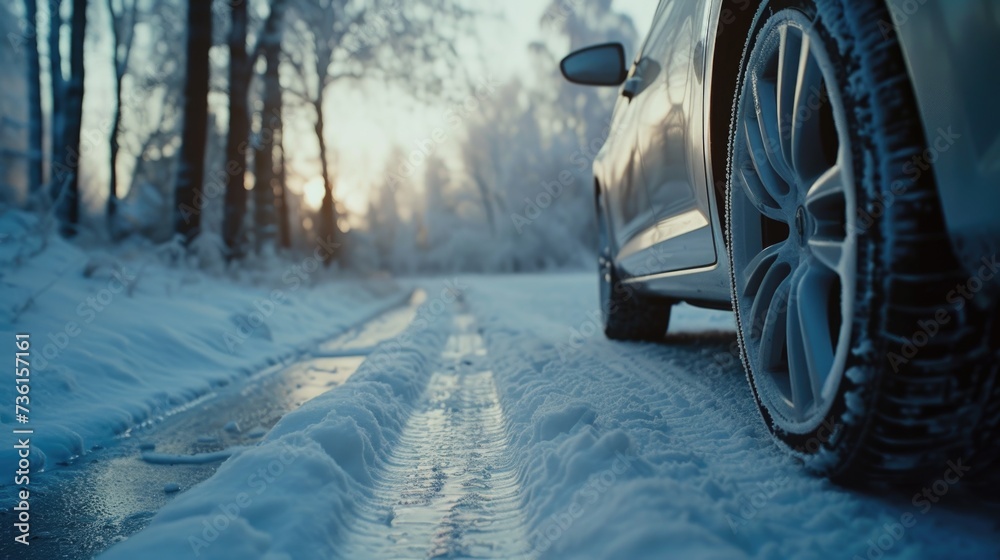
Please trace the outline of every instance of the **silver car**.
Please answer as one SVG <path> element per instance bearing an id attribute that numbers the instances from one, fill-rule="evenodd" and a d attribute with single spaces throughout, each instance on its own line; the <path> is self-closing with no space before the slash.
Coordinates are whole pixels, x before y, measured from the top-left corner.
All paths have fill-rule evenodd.
<path id="1" fill-rule="evenodd" d="M 569 54 L 560 64 L 567 80 L 584 85 L 620 86 L 611 133 L 593 165 L 594 188 L 600 233 L 600 294 L 607 337 L 632 340 L 662 340 L 677 301 L 736 312 L 738 352 L 749 377 L 751 392 L 774 439 L 813 470 L 844 482 L 940 474 L 951 461 L 984 472 L 996 465 L 1000 447 L 1000 269 L 1000 2 L 985 0 L 661 0 L 649 34 L 629 67 L 622 44 L 598 45 Z"/>

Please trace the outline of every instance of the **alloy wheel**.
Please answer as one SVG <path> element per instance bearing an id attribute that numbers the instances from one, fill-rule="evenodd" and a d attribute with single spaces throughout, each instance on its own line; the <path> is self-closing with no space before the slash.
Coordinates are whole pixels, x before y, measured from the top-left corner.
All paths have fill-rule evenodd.
<path id="1" fill-rule="evenodd" d="M 735 299 L 747 364 L 761 402 L 779 428 L 794 433 L 804 433 L 818 425 L 828 412 L 844 374 L 851 340 L 857 260 L 856 199 L 845 107 L 836 89 L 835 71 L 819 33 L 800 11 L 788 9 L 773 16 L 762 30 L 747 64 L 737 113 L 730 194 L 730 240 L 735 288 Z"/>

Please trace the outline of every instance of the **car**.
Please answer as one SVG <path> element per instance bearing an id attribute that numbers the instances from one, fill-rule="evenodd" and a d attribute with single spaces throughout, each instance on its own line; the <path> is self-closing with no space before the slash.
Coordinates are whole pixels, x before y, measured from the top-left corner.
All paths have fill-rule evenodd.
<path id="1" fill-rule="evenodd" d="M 593 45 L 569 54 L 560 64 L 563 76 L 575 84 L 619 87 L 610 133 L 593 163 L 601 308 L 606 336 L 616 340 L 663 341 L 673 305 L 681 302 L 735 312 L 738 352 L 749 381 L 750 392 L 773 439 L 813 471 L 845 483 L 922 478 L 958 463 L 980 473 L 996 467 L 1000 448 L 1000 270 L 1000 105 L 1000 3 L 987 1 L 779 0 L 660 0 L 648 34 L 629 66 L 623 44 Z"/>

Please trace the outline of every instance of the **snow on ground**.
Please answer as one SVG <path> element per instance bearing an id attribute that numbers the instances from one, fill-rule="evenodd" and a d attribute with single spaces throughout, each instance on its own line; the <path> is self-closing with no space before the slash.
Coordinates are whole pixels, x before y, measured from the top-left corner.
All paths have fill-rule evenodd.
<path id="1" fill-rule="evenodd" d="M 317 339 L 333 335 L 405 300 L 409 294 L 391 282 L 325 281 L 327 274 L 312 257 L 292 262 L 270 261 L 271 268 L 254 272 L 252 282 L 214 276 L 186 267 L 166 266 L 162 257 L 143 251 L 112 255 L 89 254 L 57 238 L 47 238 L 47 248 L 18 265 L 7 265 L 0 280 L 0 337 L 13 347 L 14 333 L 31 333 L 31 382 L 28 424 L 18 424 L 14 415 L 15 383 L 0 383 L 0 401 L 11 405 L 0 408 L 0 424 L 4 430 L 32 428 L 32 470 L 68 460 L 142 422 L 190 402 L 214 387 L 291 357 Z M 24 247 L 41 246 L 42 238 L 29 238 L 35 217 L 8 211 L 0 220 L 0 237 L 16 239 L 0 245 L 0 260 L 10 263 Z M 16 471 L 16 450 L 3 448 L 0 457 L 5 472 Z"/>
<path id="2" fill-rule="evenodd" d="M 523 278 L 479 283 L 469 300 L 483 327 L 503 403 L 511 407 L 509 433 L 519 449 L 532 547 L 541 557 L 554 558 L 735 558 L 869 558 L 870 540 L 876 543 L 873 557 L 944 557 L 959 551 L 971 557 L 996 557 L 1000 546 L 995 518 L 960 514 L 961 498 L 940 497 L 940 505 L 912 499 L 921 487 L 877 497 L 853 493 L 807 474 L 773 445 L 753 404 L 735 351 L 732 316 L 685 307 L 678 308 L 664 344 L 625 344 L 608 341 L 598 333 L 581 340 L 575 333 L 590 329 L 594 282 L 587 278 Z M 949 465 L 940 465 L 943 477 Z"/>
<path id="3" fill-rule="evenodd" d="M 107 552 L 103 558 L 306 558 L 333 554 L 348 538 L 352 518 L 358 514 L 359 504 L 371 498 L 379 471 L 383 469 L 434 369 L 433 357 L 441 353 L 447 333 L 445 329 L 451 314 L 449 301 L 455 301 L 451 291 L 439 290 L 421 308 L 414 323 L 397 339 L 382 344 L 344 385 L 309 402 L 280 420 L 260 445 L 233 457 L 221 466 L 213 477 L 180 496 L 154 518 L 149 528 Z"/>
<path id="4" fill-rule="evenodd" d="M 428 287 L 430 297 L 407 332 L 382 345 L 349 381 L 283 418 L 260 445 L 235 454 L 211 478 L 179 496 L 156 516 L 148 528 L 108 551 L 104 558 L 399 558 L 403 557 L 678 558 L 835 558 L 996 557 L 1000 550 L 996 510 L 950 483 L 949 465 L 942 465 L 942 479 L 929 485 L 934 500 L 921 496 L 926 487 L 863 493 L 843 489 L 809 475 L 772 444 L 753 405 L 733 345 L 733 321 L 728 314 L 678 307 L 665 343 L 618 343 L 602 338 L 594 311 L 597 286 L 591 275 L 468 278 L 458 283 L 465 295 L 452 304 L 451 292 Z"/>

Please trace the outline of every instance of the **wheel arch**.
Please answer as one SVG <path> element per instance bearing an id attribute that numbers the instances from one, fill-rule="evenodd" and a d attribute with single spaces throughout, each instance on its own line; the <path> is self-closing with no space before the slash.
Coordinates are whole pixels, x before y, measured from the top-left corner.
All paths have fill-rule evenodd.
<path id="1" fill-rule="evenodd" d="M 708 139 L 709 167 L 720 225 L 726 223 L 726 191 L 728 176 L 729 141 L 734 106 L 736 101 L 740 70 L 748 36 L 762 2 L 750 0 L 722 0 L 716 16 L 709 61 L 710 66 Z M 728 239 L 723 235 L 726 244 Z"/>

